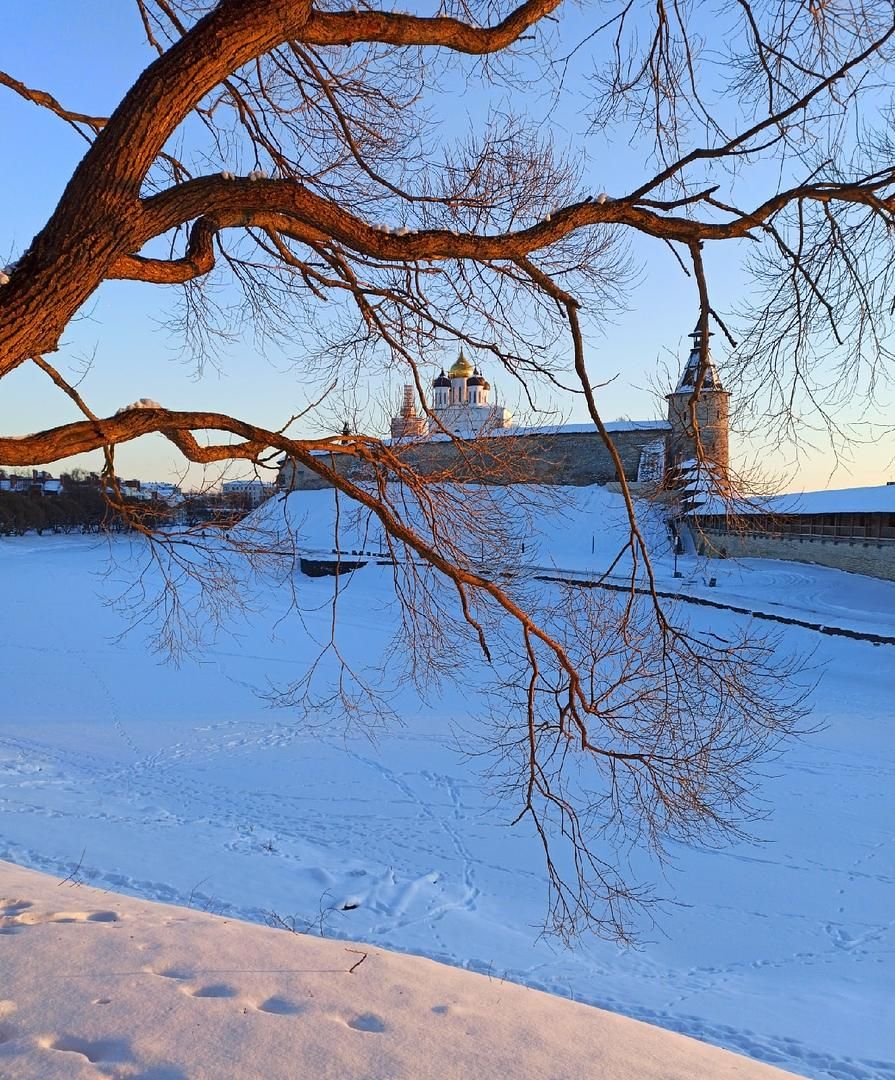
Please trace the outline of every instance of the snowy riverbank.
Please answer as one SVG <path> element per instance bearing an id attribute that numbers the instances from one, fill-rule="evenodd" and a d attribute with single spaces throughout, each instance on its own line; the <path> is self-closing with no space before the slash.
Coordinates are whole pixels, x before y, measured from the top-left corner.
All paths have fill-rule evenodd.
<path id="1" fill-rule="evenodd" d="M 121 897 L 0 863 L 0 954 L 3 972 L 0 1005 L 0 1076 L 26 1080 L 74 1080 L 100 1077 L 128 1080 L 464 1080 L 474 1077 L 507 1080 L 574 1080 L 599 1075 L 602 1080 L 783 1080 L 786 1073 L 658 1028 L 499 980 L 413 957 L 240 923 L 190 910 Z"/>

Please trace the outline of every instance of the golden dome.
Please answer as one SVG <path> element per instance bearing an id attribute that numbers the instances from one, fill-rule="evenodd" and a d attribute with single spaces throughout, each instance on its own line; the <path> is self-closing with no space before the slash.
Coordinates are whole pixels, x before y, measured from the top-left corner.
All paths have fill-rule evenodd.
<path id="1" fill-rule="evenodd" d="M 465 357 L 461 348 L 457 361 L 451 367 L 448 373 L 450 378 L 468 378 L 473 375 L 474 368 Z"/>

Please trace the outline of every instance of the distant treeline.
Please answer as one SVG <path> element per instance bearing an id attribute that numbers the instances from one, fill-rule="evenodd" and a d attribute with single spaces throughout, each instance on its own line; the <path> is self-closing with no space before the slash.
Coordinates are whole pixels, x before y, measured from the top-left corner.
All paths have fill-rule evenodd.
<path id="1" fill-rule="evenodd" d="M 123 532 L 131 529 L 132 525 L 108 504 L 96 482 L 73 483 L 69 481 L 62 493 L 18 492 L 0 491 L 0 536 L 24 535 L 32 531 L 40 535 L 46 532 L 60 533 Z M 189 498 L 175 509 L 162 503 L 125 500 L 128 512 L 134 519 L 150 529 L 173 524 L 192 526 L 206 523 L 226 528 L 242 518 L 252 507 L 244 495 L 229 496 L 212 495 Z"/>
<path id="2" fill-rule="evenodd" d="M 0 491 L 0 536 L 22 535 L 33 531 L 40 535 L 45 532 L 68 533 L 77 532 L 124 531 L 131 527 L 106 502 L 100 489 L 90 484 L 78 484 L 58 494 L 23 493 Z"/>

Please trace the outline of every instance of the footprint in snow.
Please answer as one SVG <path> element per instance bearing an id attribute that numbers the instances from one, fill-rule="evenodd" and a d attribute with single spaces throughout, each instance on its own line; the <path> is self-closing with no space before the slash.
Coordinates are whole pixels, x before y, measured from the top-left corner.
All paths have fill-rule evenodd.
<path id="1" fill-rule="evenodd" d="M 16 1038 L 17 1032 L 16 1030 L 12 1025 L 4 1023 L 0 1023 L 0 1044 L 3 1044 Z"/>
<path id="2" fill-rule="evenodd" d="M 120 1063 L 134 1061 L 133 1055 L 129 1042 L 124 1039 L 108 1039 L 91 1041 L 71 1035 L 63 1035 L 54 1039 L 50 1037 L 40 1041 L 43 1048 L 63 1052 L 75 1053 L 85 1057 L 90 1063 L 107 1062 Z"/>
<path id="3" fill-rule="evenodd" d="M 155 975 L 159 977 L 180 981 L 191 980 L 194 976 L 194 972 L 179 968 L 171 967 L 157 971 L 151 968 L 144 969 L 147 973 Z"/>
<path id="4" fill-rule="evenodd" d="M 345 1022 L 348 1026 L 356 1030 L 377 1033 L 384 1033 L 387 1029 L 386 1025 L 382 1019 L 376 1015 L 371 1013 L 365 1013 Z"/>
<path id="5" fill-rule="evenodd" d="M 119 915 L 113 911 L 86 912 L 80 911 L 61 911 L 41 916 L 27 911 L 16 917 L 16 921 L 21 924 L 36 925 L 43 923 L 65 924 L 90 922 L 113 923 L 120 921 Z"/>
<path id="6" fill-rule="evenodd" d="M 267 999 L 256 1006 L 257 1010 L 263 1012 L 278 1015 L 298 1015 L 304 1011 L 304 1007 L 287 999 L 278 996 L 274 996 Z"/>
<path id="7" fill-rule="evenodd" d="M 16 900 L 14 901 L 3 901 L 4 906 L 0 910 L 0 916 L 10 917 L 18 915 L 29 908 L 33 907 L 33 903 L 26 900 Z"/>
<path id="8" fill-rule="evenodd" d="M 232 998 L 237 996 L 238 992 L 236 989 L 226 984 L 212 984 L 194 989 L 185 988 L 184 992 L 198 998 Z"/>

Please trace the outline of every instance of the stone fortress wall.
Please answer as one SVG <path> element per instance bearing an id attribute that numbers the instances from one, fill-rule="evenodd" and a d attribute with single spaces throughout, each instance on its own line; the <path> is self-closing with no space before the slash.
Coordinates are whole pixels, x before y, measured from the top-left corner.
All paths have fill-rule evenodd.
<path id="1" fill-rule="evenodd" d="M 575 486 L 610 483 L 618 480 L 615 464 L 601 436 L 592 427 L 577 425 L 551 429 L 509 429 L 504 433 L 481 436 L 473 440 L 454 440 L 444 436 L 392 443 L 392 448 L 418 473 L 460 483 L 508 484 L 515 483 L 561 484 Z M 664 440 L 670 428 L 665 421 L 608 423 L 609 434 L 623 464 L 625 479 L 636 482 L 646 448 Z M 288 491 L 327 488 L 328 483 L 299 462 L 286 461 L 281 469 L 279 485 Z M 327 455 L 326 464 L 351 479 L 361 481 L 371 477 L 365 464 L 347 456 Z"/>
<path id="2" fill-rule="evenodd" d="M 430 403 L 434 422 L 417 411 L 414 387 L 406 386 L 400 410 L 391 422 L 391 445 L 418 474 L 439 476 L 455 482 L 495 484 L 532 483 L 579 486 L 611 483 L 619 480 L 615 463 L 601 436 L 591 424 L 535 428 L 513 428 L 508 410 L 490 400 L 491 387 L 480 371 L 465 358 L 462 349 L 455 363 L 432 381 Z M 723 478 L 728 470 L 728 392 L 724 390 L 709 352 L 703 365 L 701 345 L 703 337 L 699 327 L 691 335 L 693 344 L 676 389 L 668 395 L 667 420 L 622 421 L 606 424 L 627 481 L 661 483 L 667 469 L 699 456 L 689 404 L 697 379 L 701 379 L 702 392 L 695 405 L 702 449 Z M 278 484 L 286 489 L 324 488 L 329 484 L 300 463 L 285 461 Z M 369 468 L 350 457 L 333 454 L 327 464 L 354 480 L 370 479 Z"/>
<path id="3" fill-rule="evenodd" d="M 892 542 L 843 538 L 783 536 L 767 533 L 736 534 L 707 529 L 697 533 L 696 543 L 699 554 L 714 555 L 722 554 L 732 558 L 767 558 L 809 563 L 895 581 L 895 546 Z"/>

